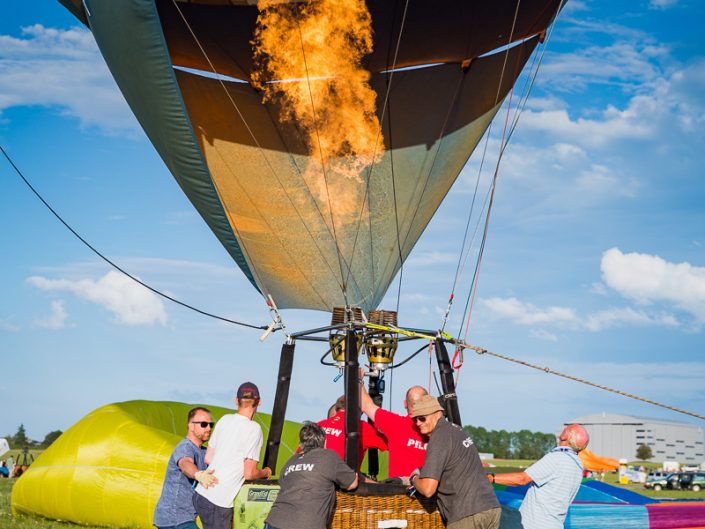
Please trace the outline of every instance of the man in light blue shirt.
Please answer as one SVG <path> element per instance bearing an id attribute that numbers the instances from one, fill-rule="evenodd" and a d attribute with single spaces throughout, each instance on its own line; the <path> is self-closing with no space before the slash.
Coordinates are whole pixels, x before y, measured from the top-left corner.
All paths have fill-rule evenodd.
<path id="1" fill-rule="evenodd" d="M 511 486 L 531 484 L 519 510 L 522 517 L 523 529 L 562 529 L 570 505 L 577 494 L 582 478 L 583 466 L 578 456 L 579 452 L 587 447 L 589 440 L 588 432 L 580 424 L 567 425 L 559 437 L 559 446 L 522 472 L 490 475 L 490 480 L 499 484 Z"/>

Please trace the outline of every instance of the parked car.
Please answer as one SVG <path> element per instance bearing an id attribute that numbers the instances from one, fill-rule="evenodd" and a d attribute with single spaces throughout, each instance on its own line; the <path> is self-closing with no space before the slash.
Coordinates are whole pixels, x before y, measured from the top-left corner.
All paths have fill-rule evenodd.
<path id="1" fill-rule="evenodd" d="M 654 479 L 649 479 L 644 483 L 644 487 L 650 489 L 654 490 L 659 491 L 663 489 L 680 489 L 680 473 L 670 473 L 662 477 Z"/>
<path id="2" fill-rule="evenodd" d="M 680 474 L 679 481 L 679 485 L 681 489 L 689 489 L 697 492 L 705 488 L 705 472 L 685 472 Z"/>

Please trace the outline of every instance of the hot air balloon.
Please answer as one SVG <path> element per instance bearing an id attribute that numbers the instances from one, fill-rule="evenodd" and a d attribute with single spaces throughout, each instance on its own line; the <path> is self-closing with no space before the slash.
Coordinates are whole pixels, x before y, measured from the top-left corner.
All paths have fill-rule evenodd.
<path id="1" fill-rule="evenodd" d="M 448 418 L 461 424 L 446 344 L 451 337 L 435 330 L 398 328 L 395 312 L 378 310 L 380 301 L 483 135 L 562 5 L 564 0 L 307 0 L 119 0 L 60 0 L 93 34 L 113 77 L 145 132 L 181 188 L 251 284 L 269 301 L 276 320 L 278 308 L 314 309 L 333 313 L 331 327 L 288 334 L 282 353 L 265 463 L 276 469 L 296 340 L 322 339 L 314 334 L 324 332 L 335 361 L 346 379 L 347 463 L 358 468 L 358 352 L 364 349 L 371 367 L 370 395 L 380 397 L 384 372 L 392 364 L 398 336 L 434 342 Z"/>

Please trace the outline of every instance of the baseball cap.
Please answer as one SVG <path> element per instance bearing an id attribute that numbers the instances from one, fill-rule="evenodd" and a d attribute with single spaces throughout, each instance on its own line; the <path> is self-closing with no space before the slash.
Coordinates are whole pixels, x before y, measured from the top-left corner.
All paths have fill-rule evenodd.
<path id="1" fill-rule="evenodd" d="M 254 383 L 250 382 L 245 382 L 238 387 L 237 394 L 237 399 L 260 399 L 260 394 L 258 388 Z"/>
<path id="2" fill-rule="evenodd" d="M 410 417 L 416 417 L 428 415 L 438 411 L 444 411 L 437 398 L 431 395 L 424 395 L 411 404 Z"/>

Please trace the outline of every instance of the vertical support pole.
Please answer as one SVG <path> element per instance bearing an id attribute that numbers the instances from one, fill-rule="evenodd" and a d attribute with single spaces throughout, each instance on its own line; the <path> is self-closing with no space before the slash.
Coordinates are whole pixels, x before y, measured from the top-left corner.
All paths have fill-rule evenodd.
<path id="1" fill-rule="evenodd" d="M 453 371 L 445 344 L 443 340 L 439 338 L 435 340 L 435 349 L 443 394 L 444 405 L 448 420 L 457 425 L 462 427 L 461 421 L 453 377 Z"/>
<path id="2" fill-rule="evenodd" d="M 345 341 L 345 365 L 344 369 L 346 405 L 345 412 L 346 420 L 345 429 L 346 433 L 345 454 L 345 461 L 351 468 L 357 471 L 360 465 L 359 457 L 360 435 L 359 429 L 360 415 L 360 400 L 359 367 L 357 345 L 357 335 L 354 329 L 347 330 Z"/>
<path id="3" fill-rule="evenodd" d="M 291 377 L 293 366 L 295 343 L 285 343 L 282 347 L 281 352 L 278 377 L 273 409 L 264 458 L 264 466 L 271 468 L 273 473 L 276 473 L 276 469 L 278 454 L 282 435 L 288 400 Z"/>
<path id="4" fill-rule="evenodd" d="M 375 405 L 382 407 L 383 399 L 383 395 L 381 394 L 379 385 L 380 377 L 378 376 L 369 376 L 369 390 L 368 392 Z M 372 479 L 376 479 L 379 472 L 379 459 L 378 450 L 374 448 L 369 449 L 367 454 L 368 466 L 368 474 Z M 368 423 L 373 424 L 369 418 Z"/>

